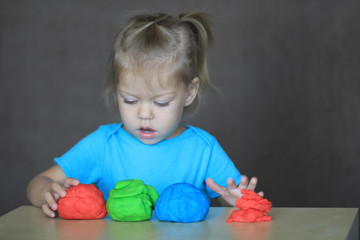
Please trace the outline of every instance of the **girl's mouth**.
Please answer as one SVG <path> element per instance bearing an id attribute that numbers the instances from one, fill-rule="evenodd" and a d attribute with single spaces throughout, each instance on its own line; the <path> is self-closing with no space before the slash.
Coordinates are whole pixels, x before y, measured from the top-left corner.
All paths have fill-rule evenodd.
<path id="1" fill-rule="evenodd" d="M 155 135 L 156 131 L 150 128 L 141 128 L 137 130 L 139 131 L 138 132 L 141 137 L 147 139 L 153 138 Z"/>

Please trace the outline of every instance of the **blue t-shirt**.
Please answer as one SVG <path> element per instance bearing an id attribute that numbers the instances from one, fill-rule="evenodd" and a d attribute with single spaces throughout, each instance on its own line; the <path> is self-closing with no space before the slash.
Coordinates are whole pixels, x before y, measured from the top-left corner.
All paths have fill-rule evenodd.
<path id="1" fill-rule="evenodd" d="M 206 192 L 211 198 L 218 197 L 218 194 L 209 189 L 206 185 L 205 180 L 210 177 L 218 184 L 223 186 L 227 185 L 226 181 L 230 177 L 234 179 L 239 185 L 241 175 L 215 138 L 205 131 L 192 126 L 186 126 L 187 128 L 182 134 L 176 137 L 162 141 L 153 145 L 146 145 L 124 130 L 121 124 L 111 124 L 100 126 L 97 130 L 83 139 L 67 152 L 59 158 L 55 158 L 55 163 L 59 165 L 67 176 L 78 179 L 81 182 L 86 184 L 95 183 L 104 195 L 106 201 L 110 190 L 115 187 L 115 183 L 119 181 L 137 178 L 152 186 L 161 194 L 165 188 L 175 183 L 183 182 L 192 184 L 197 187 Z"/>

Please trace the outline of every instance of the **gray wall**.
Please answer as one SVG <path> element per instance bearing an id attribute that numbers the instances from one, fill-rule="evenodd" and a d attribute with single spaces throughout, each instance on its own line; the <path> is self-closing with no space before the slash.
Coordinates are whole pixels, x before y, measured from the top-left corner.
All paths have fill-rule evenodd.
<path id="1" fill-rule="evenodd" d="M 0 215 L 22 204 L 29 204 L 26 198 L 26 185 L 33 176 L 53 165 L 53 158 L 62 154 L 79 140 L 102 124 L 117 121 L 116 116 L 112 116 L 105 107 L 102 100 L 102 88 L 107 74 L 109 53 L 116 33 L 127 14 L 135 10 L 147 9 L 175 14 L 192 10 L 205 10 L 215 15 L 213 29 L 217 43 L 210 53 L 209 63 L 211 78 L 222 91 L 222 96 L 211 90 L 207 104 L 193 120 L 193 124 L 214 134 L 243 174 L 260 177 L 259 187 L 276 206 L 341 207 L 360 207 L 360 45 L 360 2 L 355 0 L 325 0 L 321 1 L 269 0 L 195 1 L 191 0 L 174 1 L 109 1 L 88 0 L 80 1 L 23 1 L 1 0 L 0 6 Z"/>

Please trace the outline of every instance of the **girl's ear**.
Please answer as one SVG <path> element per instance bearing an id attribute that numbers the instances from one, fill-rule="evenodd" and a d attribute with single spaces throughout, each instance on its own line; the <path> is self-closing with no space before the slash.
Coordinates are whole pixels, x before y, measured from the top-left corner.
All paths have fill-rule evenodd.
<path id="1" fill-rule="evenodd" d="M 198 77 L 195 77 L 189 85 L 186 92 L 185 101 L 184 106 L 188 106 L 192 103 L 196 96 L 198 92 L 200 82 Z"/>

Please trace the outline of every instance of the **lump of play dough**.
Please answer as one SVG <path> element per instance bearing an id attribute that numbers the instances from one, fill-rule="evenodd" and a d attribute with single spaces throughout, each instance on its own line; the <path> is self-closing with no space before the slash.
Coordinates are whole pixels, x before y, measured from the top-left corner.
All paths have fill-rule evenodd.
<path id="1" fill-rule="evenodd" d="M 204 220 L 209 210 L 210 205 L 210 201 L 207 195 L 199 189 L 191 184 L 185 183 L 178 183 L 170 186 L 165 189 L 161 194 L 156 204 L 155 211 L 156 216 L 160 221 L 181 222 L 185 223 L 190 222 L 196 222 Z"/>
<path id="2" fill-rule="evenodd" d="M 106 204 L 102 192 L 98 189 L 92 184 L 79 184 L 66 190 L 66 196 L 59 199 L 58 204 L 58 212 L 60 217 L 66 219 L 100 219 L 106 216 L 107 213 L 106 208 Z"/>
<path id="3" fill-rule="evenodd" d="M 121 181 L 116 183 L 115 188 L 110 191 L 108 200 L 106 204 L 107 209 L 110 217 L 115 220 L 120 221 L 141 221 L 150 219 L 156 202 L 159 196 L 157 192 L 153 187 L 149 185 L 145 185 L 144 182 L 138 179 L 131 180 L 127 180 Z"/>
<path id="4" fill-rule="evenodd" d="M 272 217 L 265 214 L 270 212 L 271 207 L 272 203 L 266 199 L 263 198 L 253 191 L 244 189 L 240 192 L 244 195 L 242 197 L 236 200 L 236 206 L 240 210 L 234 210 L 231 214 L 226 222 L 228 223 L 233 222 L 254 222 L 271 221 Z"/>

